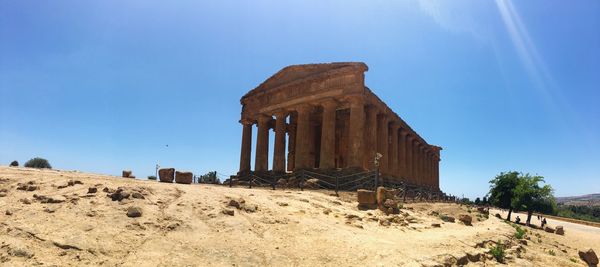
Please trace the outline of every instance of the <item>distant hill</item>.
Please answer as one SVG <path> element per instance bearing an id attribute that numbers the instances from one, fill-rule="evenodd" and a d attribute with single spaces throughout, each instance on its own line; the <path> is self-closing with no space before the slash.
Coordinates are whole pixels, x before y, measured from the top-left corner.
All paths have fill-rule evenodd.
<path id="1" fill-rule="evenodd" d="M 557 197 L 556 200 L 558 204 L 570 205 L 579 206 L 600 206 L 600 194 L 590 194 L 586 195 L 569 197 Z"/>

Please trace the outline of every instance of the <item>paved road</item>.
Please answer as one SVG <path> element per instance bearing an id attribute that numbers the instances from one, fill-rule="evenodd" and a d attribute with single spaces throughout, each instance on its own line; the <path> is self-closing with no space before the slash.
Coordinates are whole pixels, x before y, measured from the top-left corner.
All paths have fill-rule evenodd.
<path id="1" fill-rule="evenodd" d="M 600 228 L 592 226 L 584 225 L 550 218 L 546 218 L 547 222 L 550 227 L 554 227 L 558 225 L 564 226 L 565 231 L 577 231 L 598 236 L 600 239 Z M 514 222 L 518 215 L 521 219 L 522 224 L 527 220 L 527 215 L 523 213 L 517 213 L 513 212 L 510 219 Z M 490 209 L 490 214 L 500 213 L 504 220 L 509 212 L 506 212 L 494 209 Z M 537 226 L 541 226 L 541 221 L 537 219 L 537 216 L 533 215 L 530 223 Z"/>

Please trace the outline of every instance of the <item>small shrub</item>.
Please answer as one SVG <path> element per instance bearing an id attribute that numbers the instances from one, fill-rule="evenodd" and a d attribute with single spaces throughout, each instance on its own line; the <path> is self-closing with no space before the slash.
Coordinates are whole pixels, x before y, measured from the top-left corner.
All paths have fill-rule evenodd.
<path id="1" fill-rule="evenodd" d="M 505 254 L 504 247 L 500 241 L 499 240 L 494 248 L 493 246 L 490 250 L 490 252 L 497 262 L 502 263 L 504 262 Z"/>
<path id="2" fill-rule="evenodd" d="M 48 161 L 46 159 L 37 157 L 32 159 L 31 159 L 24 164 L 24 167 L 34 168 L 38 168 L 42 169 L 43 168 L 52 169 L 52 167 Z"/>
<path id="3" fill-rule="evenodd" d="M 516 227 L 516 231 L 515 236 L 517 239 L 523 239 L 524 235 L 525 235 L 526 231 L 519 227 Z"/>
<path id="4" fill-rule="evenodd" d="M 152 175 L 147 177 L 149 181 L 150 180 L 157 180 L 157 177 Z"/>
<path id="5" fill-rule="evenodd" d="M 552 250 L 550 250 L 548 251 L 549 255 L 554 256 L 557 254 Z"/>
<path id="6" fill-rule="evenodd" d="M 18 167 L 19 165 L 18 161 L 15 160 L 11 162 L 9 166 L 12 167 Z"/>
<path id="7" fill-rule="evenodd" d="M 540 238 L 537 239 L 538 243 L 542 243 L 542 239 Z"/>
<path id="8" fill-rule="evenodd" d="M 574 258 L 570 258 L 570 261 L 574 263 L 577 263 L 578 261 L 578 260 Z"/>

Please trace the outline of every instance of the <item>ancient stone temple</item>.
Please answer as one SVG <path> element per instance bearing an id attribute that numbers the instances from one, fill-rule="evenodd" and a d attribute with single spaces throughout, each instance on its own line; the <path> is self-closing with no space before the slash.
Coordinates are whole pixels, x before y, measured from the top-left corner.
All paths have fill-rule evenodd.
<path id="1" fill-rule="evenodd" d="M 316 171 L 349 171 L 362 172 L 376 169 L 374 158 L 377 152 L 381 154 L 380 167 L 381 174 L 391 180 L 439 191 L 439 164 L 441 147 L 430 145 L 368 88 L 364 82 L 364 74 L 368 69 L 366 64 L 358 62 L 341 63 L 294 65 L 284 68 L 245 95 L 241 99 L 242 109 L 240 122 L 243 126 L 239 176 L 249 173 L 283 174 L 305 169 Z M 272 150 L 272 165 L 269 164 L 271 138 L 270 129 L 274 131 L 274 146 Z M 254 166 L 251 165 L 254 126 L 256 126 L 256 139 L 254 153 Z"/>

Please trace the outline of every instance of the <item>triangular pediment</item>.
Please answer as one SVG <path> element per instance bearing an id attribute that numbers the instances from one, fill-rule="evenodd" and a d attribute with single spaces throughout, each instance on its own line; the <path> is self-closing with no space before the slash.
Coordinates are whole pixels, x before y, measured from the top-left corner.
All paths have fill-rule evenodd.
<path id="1" fill-rule="evenodd" d="M 330 75 L 334 73 L 343 73 L 345 69 L 349 71 L 356 70 L 366 71 L 368 68 L 363 62 L 337 62 L 335 63 L 305 64 L 288 66 L 282 69 L 259 85 L 259 86 L 247 93 L 243 98 L 265 91 L 282 86 L 282 85 L 289 84 L 323 75 Z"/>

